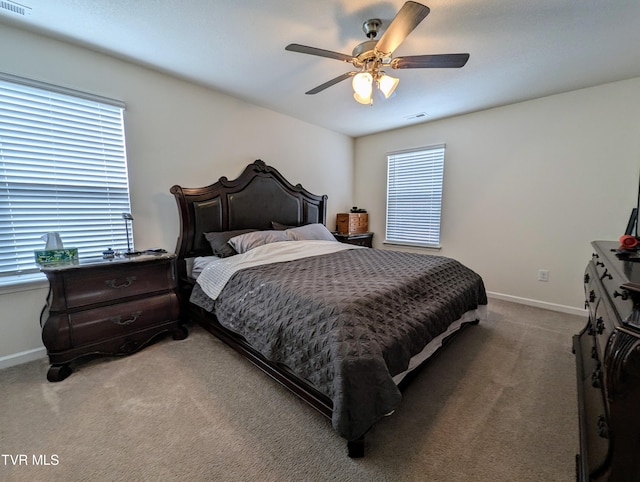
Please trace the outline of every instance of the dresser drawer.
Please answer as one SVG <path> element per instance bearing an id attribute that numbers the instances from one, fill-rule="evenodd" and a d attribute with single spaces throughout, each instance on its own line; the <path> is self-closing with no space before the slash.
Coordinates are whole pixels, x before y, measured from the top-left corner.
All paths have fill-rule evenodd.
<path id="1" fill-rule="evenodd" d="M 584 286 L 586 305 L 585 307 L 589 310 L 589 316 L 591 319 L 595 319 L 595 314 L 596 308 L 600 301 L 603 294 L 598 280 L 598 276 L 595 265 L 593 263 L 589 263 L 585 271 L 584 278 Z"/>
<path id="2" fill-rule="evenodd" d="M 609 423 L 602 392 L 592 387 L 587 386 L 584 390 L 583 394 L 584 400 L 584 412 L 585 414 L 584 427 L 588 448 L 587 452 L 589 464 L 589 473 L 599 472 L 606 465 L 610 450 L 609 433 Z"/>
<path id="3" fill-rule="evenodd" d="M 178 319 L 179 313 L 176 293 L 171 292 L 146 298 L 78 312 L 69 314 L 69 327 L 72 346 L 79 346 L 93 343 L 143 329 L 150 326 Z"/>
<path id="4" fill-rule="evenodd" d="M 609 295 L 613 304 L 621 319 L 624 320 L 633 312 L 633 303 L 627 290 L 621 287 L 628 279 L 613 266 L 610 261 L 595 254 L 592 260 L 594 264 L 596 275 L 601 282 L 605 290 Z"/>
<path id="5" fill-rule="evenodd" d="M 610 337 L 614 331 L 615 327 L 615 314 L 608 308 L 609 304 L 603 301 L 597 305 L 594 316 L 591 323 L 596 345 L 598 360 L 605 360 L 605 351 Z"/>
<path id="6" fill-rule="evenodd" d="M 605 466 L 610 451 L 608 417 L 602 384 L 602 366 L 596 355 L 596 344 L 594 336 L 586 330 L 578 337 L 574 338 L 577 361 L 579 402 L 581 406 L 579 410 L 581 438 L 581 452 L 588 464 L 588 473 L 596 472 Z"/>
<path id="7" fill-rule="evenodd" d="M 115 268 L 107 268 L 84 271 L 71 271 L 63 275 L 64 288 L 66 296 L 66 304 L 68 309 L 125 298 L 171 289 L 174 285 L 172 272 L 169 263 L 153 263 L 151 264 L 125 266 L 119 265 Z"/>

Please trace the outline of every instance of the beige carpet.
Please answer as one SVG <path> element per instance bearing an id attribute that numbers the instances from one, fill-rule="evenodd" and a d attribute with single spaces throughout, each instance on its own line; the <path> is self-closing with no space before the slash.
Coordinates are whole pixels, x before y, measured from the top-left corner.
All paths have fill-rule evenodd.
<path id="1" fill-rule="evenodd" d="M 0 371 L 0 481 L 152 480 L 297 481 L 573 481 L 574 457 L 578 447 L 578 432 L 574 357 L 571 352 L 571 336 L 585 324 L 586 319 L 491 299 L 489 321 L 466 330 L 412 382 L 398 411 L 378 423 L 366 436 L 366 456 L 362 459 L 348 459 L 345 442 L 331 429 L 330 422 L 263 374 L 259 370 L 199 327 L 184 341 L 174 341 L 169 337 L 128 358 L 99 358 L 79 365 L 69 379 L 59 383 L 46 382 L 47 363 L 45 359 Z M 21 465 L 14 465 L 11 456 L 26 455 Z"/>

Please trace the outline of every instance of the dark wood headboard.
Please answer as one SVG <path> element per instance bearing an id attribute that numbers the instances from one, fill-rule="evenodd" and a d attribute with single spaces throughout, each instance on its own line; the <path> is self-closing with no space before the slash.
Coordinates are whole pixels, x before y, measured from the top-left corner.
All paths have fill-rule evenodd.
<path id="1" fill-rule="evenodd" d="M 181 226 L 176 251 L 178 262 L 178 276 L 183 279 L 186 274 L 186 259 L 211 254 L 211 248 L 202 234 L 206 232 L 224 231 L 250 228 L 264 230 L 272 229 L 272 220 L 287 225 L 300 225 L 314 223 L 326 224 L 327 195 L 314 195 L 298 184 L 294 186 L 289 182 L 274 168 L 265 164 L 262 160 L 257 160 L 247 166 L 240 176 L 233 181 L 223 177 L 213 184 L 204 187 L 188 188 L 175 185 L 169 191 L 175 196 L 178 206 Z"/>

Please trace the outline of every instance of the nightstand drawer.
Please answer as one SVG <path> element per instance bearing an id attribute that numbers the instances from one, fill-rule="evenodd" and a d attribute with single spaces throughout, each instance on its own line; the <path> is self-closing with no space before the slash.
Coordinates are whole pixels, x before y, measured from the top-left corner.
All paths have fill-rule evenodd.
<path id="1" fill-rule="evenodd" d="M 336 239 L 337 240 L 343 243 L 351 244 L 365 247 L 372 248 L 372 243 L 373 233 L 369 232 L 360 234 L 344 234 L 335 232 L 333 234 Z"/>
<path id="2" fill-rule="evenodd" d="M 127 333 L 140 330 L 153 325 L 178 319 L 179 313 L 176 293 L 171 292 L 147 298 L 69 314 L 71 346 L 78 346 L 86 344 L 90 344 L 107 339 L 117 337 Z"/>
<path id="3" fill-rule="evenodd" d="M 124 266 L 118 264 L 116 269 L 107 268 L 91 270 L 81 274 L 75 273 L 65 273 L 63 278 L 65 288 L 67 308 L 73 308 L 125 298 L 131 297 L 143 294 L 166 290 L 173 288 L 172 272 L 168 268 L 166 263 L 152 263 L 154 264 Z"/>

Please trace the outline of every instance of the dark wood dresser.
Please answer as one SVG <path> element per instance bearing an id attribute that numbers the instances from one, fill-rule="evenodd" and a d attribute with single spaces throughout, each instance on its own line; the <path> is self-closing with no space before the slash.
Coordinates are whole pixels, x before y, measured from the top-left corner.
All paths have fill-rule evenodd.
<path id="1" fill-rule="evenodd" d="M 130 354 L 140 349 L 161 333 L 172 332 L 175 340 L 187 337 L 187 329 L 181 324 L 174 269 L 174 254 L 160 254 L 102 260 L 81 261 L 77 264 L 60 265 L 41 268 L 50 283 L 47 305 L 41 314 L 42 337 L 51 365 L 46 378 L 53 382 L 62 380 L 71 374 L 70 362 L 88 354 L 123 355 Z"/>
<path id="2" fill-rule="evenodd" d="M 580 454 L 576 457 L 577 481 L 640 481 L 640 261 L 631 261 L 629 257 L 635 258 L 636 254 L 617 256 L 618 242 L 597 241 L 592 243 L 594 251 L 584 276 L 584 285 L 589 318 L 587 325 L 573 340 L 573 347 L 576 357 L 580 439 Z"/>

